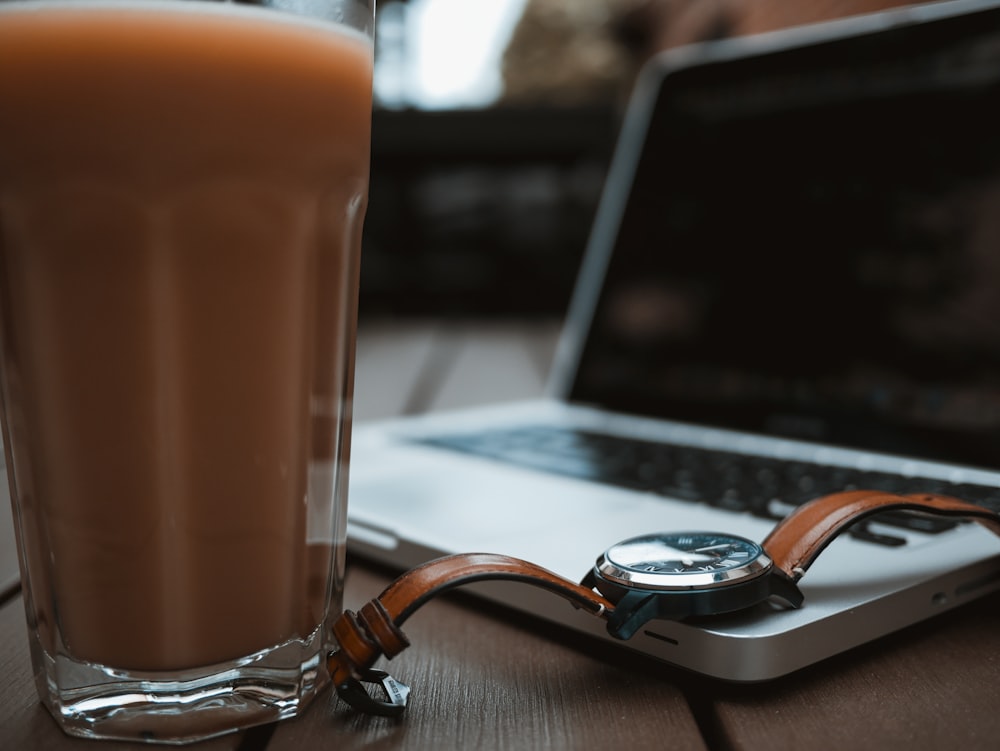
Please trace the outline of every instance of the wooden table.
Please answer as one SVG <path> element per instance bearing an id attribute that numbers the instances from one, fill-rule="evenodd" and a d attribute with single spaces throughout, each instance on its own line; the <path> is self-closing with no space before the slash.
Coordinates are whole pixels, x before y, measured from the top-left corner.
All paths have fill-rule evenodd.
<path id="1" fill-rule="evenodd" d="M 194 749 L 262 751 L 328 749 L 603 749 L 921 749 L 1000 750 L 1000 596 L 995 595 L 780 680 L 752 686 L 723 684 L 640 659 L 622 650 L 459 594 L 432 601 L 407 622 L 406 631 L 414 646 L 387 665 L 393 674 L 413 687 L 411 707 L 400 720 L 359 716 L 327 692 L 300 718 L 195 745 Z M 456 325 L 394 324 L 365 326 L 359 347 L 358 412 L 362 418 L 538 394 L 556 330 L 552 324 Z M 7 590 L 0 605 L 0 749 L 128 750 L 133 745 L 66 738 L 35 698 L 21 600 L 16 588 Z M 355 609 L 389 583 L 393 574 L 352 558 L 348 571 L 346 605 Z M 9 528 L 0 539 L 0 564 L 9 566 Z M 483 373 L 494 372 L 497 383 L 482 382 Z"/>

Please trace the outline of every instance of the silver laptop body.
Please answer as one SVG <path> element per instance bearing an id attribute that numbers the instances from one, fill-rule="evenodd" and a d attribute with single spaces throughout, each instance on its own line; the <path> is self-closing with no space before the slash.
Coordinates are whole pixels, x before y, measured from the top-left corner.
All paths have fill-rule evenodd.
<path id="1" fill-rule="evenodd" d="M 402 569 L 445 554 L 476 551 L 517 555 L 578 581 L 607 547 L 626 538 L 655 531 L 718 530 L 762 540 L 782 513 L 811 495 L 856 486 L 945 491 L 1000 508 L 1000 325 L 990 313 L 1000 294 L 999 248 L 988 244 L 1000 234 L 1000 122 L 991 103 L 1000 91 L 1000 13 L 995 2 L 962 1 L 925 5 L 761 36 L 719 41 L 662 54 L 646 67 L 625 118 L 545 399 L 356 425 L 352 448 L 348 534 L 350 553 Z M 796 611 L 770 607 L 701 621 L 651 623 L 622 646 L 709 676 L 741 682 L 776 678 L 1000 588 L 1000 541 L 975 524 L 938 526 L 914 516 L 873 522 L 834 542 L 801 582 L 806 604 Z M 549 594 L 523 586 L 489 583 L 472 590 L 503 605 L 609 640 L 601 623 Z"/>

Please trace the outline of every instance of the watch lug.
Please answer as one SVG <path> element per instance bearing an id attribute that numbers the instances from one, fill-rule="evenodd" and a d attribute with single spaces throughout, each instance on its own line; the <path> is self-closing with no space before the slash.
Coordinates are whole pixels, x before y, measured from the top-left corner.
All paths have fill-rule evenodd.
<path id="1" fill-rule="evenodd" d="M 616 605 L 607 622 L 607 632 L 617 639 L 626 640 L 633 636 L 648 622 L 655 619 L 664 619 L 675 620 L 680 619 L 691 613 L 687 603 L 670 597 L 665 597 L 660 593 L 634 592 L 625 595 Z"/>
<path id="2" fill-rule="evenodd" d="M 657 599 L 655 595 L 631 593 L 624 597 L 616 604 L 615 609 L 608 618 L 607 627 L 608 633 L 615 638 L 622 640 L 628 640 L 649 620 L 656 616 Z"/>
<path id="3" fill-rule="evenodd" d="M 771 595 L 777 597 L 785 602 L 791 607 L 796 609 L 800 607 L 804 601 L 804 597 L 794 581 L 783 570 L 777 569 L 771 574 Z"/>

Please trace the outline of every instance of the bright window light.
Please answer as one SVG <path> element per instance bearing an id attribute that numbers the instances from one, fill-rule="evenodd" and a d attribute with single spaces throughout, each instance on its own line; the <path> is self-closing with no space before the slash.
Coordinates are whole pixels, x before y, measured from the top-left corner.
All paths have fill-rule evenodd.
<path id="1" fill-rule="evenodd" d="M 513 29 L 521 15 L 526 0 L 411 0 L 406 15 L 405 55 L 397 63 L 401 69 L 397 71 L 382 71 L 385 79 L 392 77 L 402 104 L 430 109 L 477 107 L 486 106 L 495 102 L 502 92 L 500 61 Z"/>

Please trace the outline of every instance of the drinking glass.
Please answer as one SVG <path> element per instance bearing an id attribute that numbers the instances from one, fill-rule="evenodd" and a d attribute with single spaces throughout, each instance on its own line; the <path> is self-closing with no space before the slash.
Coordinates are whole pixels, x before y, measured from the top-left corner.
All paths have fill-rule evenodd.
<path id="1" fill-rule="evenodd" d="M 297 715 L 326 684 L 325 654 L 334 647 L 330 626 L 341 611 L 346 533 L 346 488 L 360 243 L 369 175 L 374 0 L 266 0 L 234 3 L 197 0 L 0 0 L 0 409 L 31 650 L 39 696 L 66 732 L 81 736 L 181 743 Z"/>

